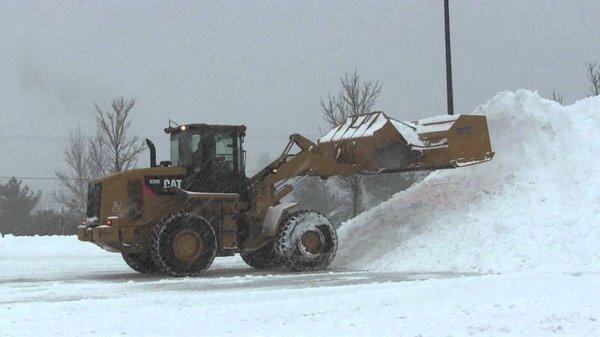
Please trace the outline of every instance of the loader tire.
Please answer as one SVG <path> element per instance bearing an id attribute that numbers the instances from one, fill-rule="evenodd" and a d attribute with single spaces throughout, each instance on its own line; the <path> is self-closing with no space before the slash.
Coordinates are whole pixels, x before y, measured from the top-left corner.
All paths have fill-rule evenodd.
<path id="1" fill-rule="evenodd" d="M 146 252 L 142 253 L 128 253 L 122 252 L 122 256 L 127 265 L 132 269 L 140 273 L 146 274 L 157 273 L 158 269 L 153 260 L 150 254 Z"/>
<path id="2" fill-rule="evenodd" d="M 287 217 L 279 230 L 275 243 L 275 249 L 279 256 L 284 266 L 293 271 L 309 271 L 322 270 L 328 267 L 333 260 L 337 251 L 338 240 L 335 228 L 327 218 L 326 216 L 318 212 L 302 210 L 293 213 Z"/>
<path id="3" fill-rule="evenodd" d="M 274 247 L 274 243 L 271 242 L 266 245 L 255 251 L 242 251 L 240 255 L 244 262 L 250 266 L 256 269 L 267 269 L 279 266 L 281 265 Z"/>
<path id="4" fill-rule="evenodd" d="M 158 223 L 154 229 L 151 241 L 151 248 L 152 258 L 155 264 L 163 271 L 172 276 L 180 277 L 197 275 L 209 268 L 215 257 L 217 249 L 217 238 L 213 227 L 203 218 L 193 214 L 185 213 L 180 213 L 172 215 Z"/>

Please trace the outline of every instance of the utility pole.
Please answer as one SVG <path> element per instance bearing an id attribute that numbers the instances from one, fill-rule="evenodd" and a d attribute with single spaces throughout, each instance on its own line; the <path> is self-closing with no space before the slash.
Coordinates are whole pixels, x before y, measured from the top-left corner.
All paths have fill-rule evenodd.
<path id="1" fill-rule="evenodd" d="M 448 115 L 454 115 L 453 102 L 452 74 L 451 55 L 450 32 L 449 11 L 449 0 L 444 0 L 445 31 L 445 42 L 446 64 L 446 71 L 447 93 L 447 105 Z"/>
<path id="2" fill-rule="evenodd" d="M 65 233 L 64 228 L 64 207 L 61 207 L 61 214 L 60 212 L 61 220 L 61 233 L 64 237 Z"/>

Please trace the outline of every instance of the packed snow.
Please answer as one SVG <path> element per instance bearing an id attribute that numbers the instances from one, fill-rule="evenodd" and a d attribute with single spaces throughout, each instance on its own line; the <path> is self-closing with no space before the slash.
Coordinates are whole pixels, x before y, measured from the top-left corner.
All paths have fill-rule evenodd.
<path id="1" fill-rule="evenodd" d="M 339 253 L 330 271 L 296 274 L 282 270 L 258 271 L 247 267 L 239 257 L 218 258 L 203 277 L 183 278 L 139 274 L 129 269 L 118 254 L 108 253 L 91 244 L 77 241 L 76 237 L 0 237 L 0 336 L 273 336 L 595 336 L 600 335 L 600 216 L 600 145 L 600 97 L 589 98 L 566 107 L 540 98 L 536 93 L 523 90 L 501 93 L 473 113 L 487 115 L 495 158 L 484 164 L 433 173 L 425 180 L 345 224 L 340 229 Z"/>
<path id="2" fill-rule="evenodd" d="M 441 132 L 445 132 L 449 130 L 453 125 L 456 120 L 461 116 L 459 115 L 453 115 L 451 116 L 438 116 L 418 121 L 416 133 L 421 134 Z M 440 117 L 445 117 L 441 119 Z"/>
<path id="3" fill-rule="evenodd" d="M 530 272 L 495 274 L 413 273 L 333 270 L 316 273 L 292 273 L 281 270 L 257 271 L 248 267 L 237 257 L 217 258 L 209 271 L 203 277 L 181 278 L 139 274 L 129 269 L 118 254 L 106 252 L 91 244 L 77 241 L 75 237 L 6 237 L 0 239 L 0 336 L 324 336 L 548 336 L 556 334 L 568 336 L 592 336 L 600 333 L 599 318 L 600 279 L 598 274 Z"/>
<path id="4" fill-rule="evenodd" d="M 388 122 L 388 117 L 382 112 L 375 112 L 375 113 L 356 116 L 347 118 L 345 122 L 340 125 L 333 128 L 325 135 L 319 139 L 319 143 L 337 141 L 347 139 L 371 136 Z"/>
<path id="5" fill-rule="evenodd" d="M 319 143 L 336 141 L 373 136 L 374 133 L 381 129 L 389 122 L 409 144 L 416 146 L 423 147 L 427 145 L 420 139 L 417 129 L 418 125 L 408 122 L 401 122 L 389 117 L 383 112 L 375 112 L 373 113 L 347 118 L 343 124 L 333 128 L 325 135 L 319 139 Z"/>
<path id="6" fill-rule="evenodd" d="M 496 153 L 494 159 L 484 164 L 432 173 L 422 182 L 394 196 L 390 200 L 344 224 L 340 231 L 340 248 L 336 261 L 338 267 L 378 270 L 411 271 L 455 271 L 496 272 L 529 270 L 600 272 L 600 97 L 588 98 L 566 107 L 539 97 L 537 93 L 520 90 L 500 93 L 472 114 L 486 114 L 493 149 Z"/>

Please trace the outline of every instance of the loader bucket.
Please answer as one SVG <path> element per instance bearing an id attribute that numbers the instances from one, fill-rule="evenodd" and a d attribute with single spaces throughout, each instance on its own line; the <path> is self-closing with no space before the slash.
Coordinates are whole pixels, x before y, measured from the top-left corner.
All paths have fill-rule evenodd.
<path id="1" fill-rule="evenodd" d="M 404 122 L 393 119 L 382 112 L 375 112 L 350 118 L 343 123 L 333 128 L 318 141 L 319 149 L 339 163 L 355 166 L 357 173 L 394 172 L 448 168 L 470 165 L 490 160 L 494 154 L 491 149 L 485 116 L 465 115 L 441 116 L 424 119 L 416 122 Z"/>

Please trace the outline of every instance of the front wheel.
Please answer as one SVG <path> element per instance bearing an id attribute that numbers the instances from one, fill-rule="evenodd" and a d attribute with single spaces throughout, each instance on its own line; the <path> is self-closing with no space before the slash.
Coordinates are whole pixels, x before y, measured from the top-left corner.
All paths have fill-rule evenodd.
<path id="1" fill-rule="evenodd" d="M 289 269 L 295 271 L 308 271 L 321 270 L 327 268 L 333 260 L 337 251 L 337 247 L 338 243 L 336 230 L 326 216 L 318 212 L 302 210 L 293 213 L 286 218 L 278 233 L 275 244 L 275 249 L 280 257 L 283 264 Z"/>

